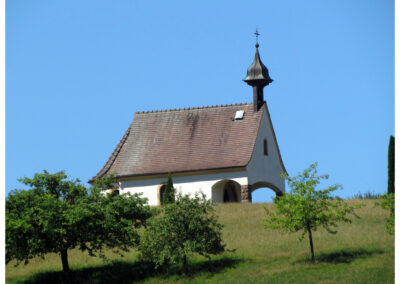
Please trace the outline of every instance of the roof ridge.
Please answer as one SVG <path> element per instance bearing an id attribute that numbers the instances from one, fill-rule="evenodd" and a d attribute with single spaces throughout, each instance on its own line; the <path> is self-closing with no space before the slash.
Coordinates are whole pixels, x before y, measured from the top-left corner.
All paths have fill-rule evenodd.
<path id="1" fill-rule="evenodd" d="M 179 111 L 188 110 L 207 109 L 212 108 L 225 107 L 236 106 L 252 104 L 253 103 L 237 103 L 235 104 L 217 105 L 204 106 L 198 107 L 179 108 L 173 109 L 159 110 L 143 111 L 139 111 L 134 114 L 137 114 L 156 113 L 163 112 Z"/>

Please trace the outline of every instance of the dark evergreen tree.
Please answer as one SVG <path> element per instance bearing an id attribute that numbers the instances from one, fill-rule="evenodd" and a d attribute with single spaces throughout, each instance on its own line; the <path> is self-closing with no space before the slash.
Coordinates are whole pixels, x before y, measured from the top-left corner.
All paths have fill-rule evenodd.
<path id="1" fill-rule="evenodd" d="M 392 136 L 390 136 L 390 139 L 388 153 L 388 193 L 395 193 L 395 138 Z"/>
<path id="2" fill-rule="evenodd" d="M 163 204 L 170 204 L 175 202 L 175 190 L 173 186 L 173 183 L 171 174 L 169 172 L 167 182 L 165 186 L 163 202 Z"/>

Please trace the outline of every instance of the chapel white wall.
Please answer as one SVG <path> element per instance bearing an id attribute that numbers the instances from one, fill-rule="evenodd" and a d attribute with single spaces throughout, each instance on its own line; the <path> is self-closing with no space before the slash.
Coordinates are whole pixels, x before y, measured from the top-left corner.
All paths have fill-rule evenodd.
<path id="1" fill-rule="evenodd" d="M 272 184 L 283 192 L 285 192 L 285 182 L 279 175 L 284 172 L 284 170 L 281 165 L 279 156 L 278 147 L 275 142 L 267 113 L 265 108 L 262 108 L 262 115 L 254 149 L 252 155 L 251 159 L 247 167 L 248 181 L 251 185 L 261 182 L 267 182 Z M 264 139 L 267 139 L 268 149 L 268 155 L 264 156 Z"/>
<path id="2" fill-rule="evenodd" d="M 222 180 L 232 180 L 241 185 L 248 185 L 247 171 L 243 171 L 241 172 L 231 172 L 208 174 L 185 176 L 172 176 L 174 186 L 177 190 L 179 192 L 183 194 L 188 194 L 192 196 L 198 192 L 202 192 L 205 194 L 207 199 L 211 199 L 213 203 L 218 203 L 223 201 L 223 192 L 216 192 L 214 187 L 214 194 L 213 191 L 213 186 Z M 148 199 L 147 205 L 154 206 L 158 205 L 158 188 L 161 184 L 165 184 L 167 180 L 167 176 L 163 178 L 159 178 L 123 181 L 120 182 L 120 193 L 123 194 L 129 192 L 132 194 L 137 193 L 142 193 L 141 196 Z M 241 199 L 239 188 L 238 197 L 240 203 Z"/>

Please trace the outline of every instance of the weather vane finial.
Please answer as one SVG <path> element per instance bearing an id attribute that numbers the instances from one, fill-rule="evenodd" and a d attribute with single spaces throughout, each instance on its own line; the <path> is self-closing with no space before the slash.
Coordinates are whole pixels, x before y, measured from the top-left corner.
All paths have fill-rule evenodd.
<path id="1" fill-rule="evenodd" d="M 260 34 L 258 32 L 258 28 L 256 28 L 256 32 L 254 33 L 256 36 L 256 45 L 255 45 L 257 49 L 259 46 L 258 41 L 258 37 Z"/>

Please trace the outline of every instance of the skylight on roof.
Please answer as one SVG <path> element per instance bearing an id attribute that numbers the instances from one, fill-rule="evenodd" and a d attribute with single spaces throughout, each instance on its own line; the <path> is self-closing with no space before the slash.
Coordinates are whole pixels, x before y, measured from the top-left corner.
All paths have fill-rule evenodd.
<path id="1" fill-rule="evenodd" d="M 238 110 L 240 111 L 236 111 L 235 117 L 234 120 L 242 120 L 244 116 L 244 110 Z"/>

